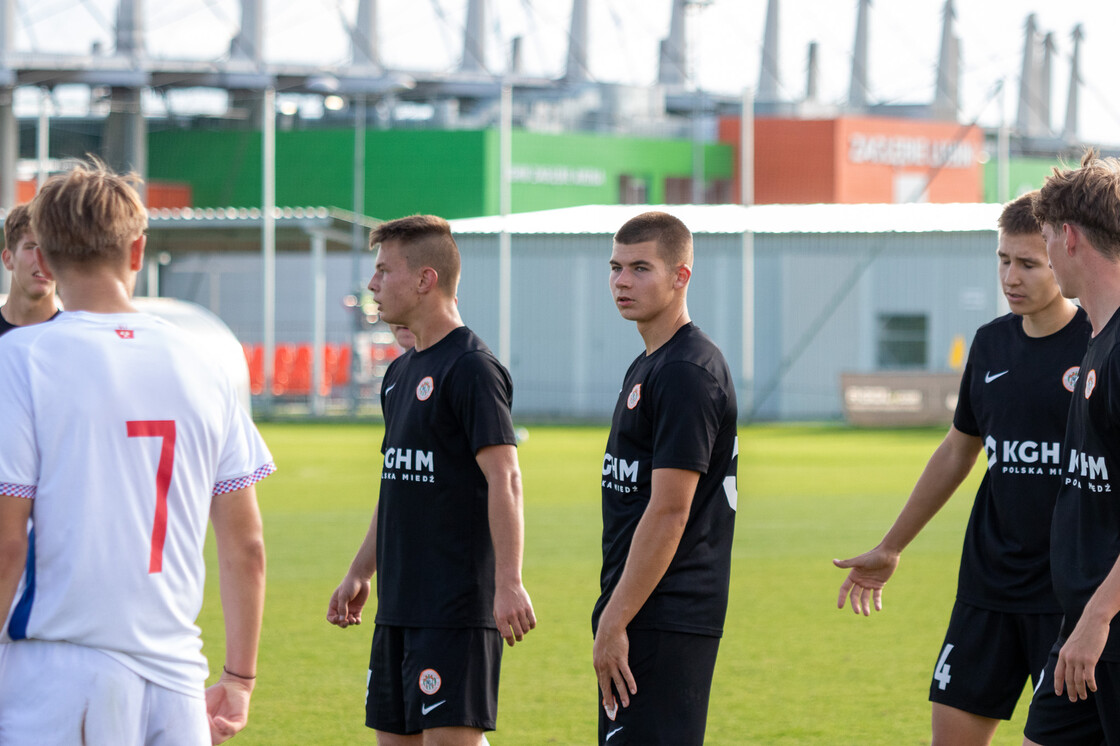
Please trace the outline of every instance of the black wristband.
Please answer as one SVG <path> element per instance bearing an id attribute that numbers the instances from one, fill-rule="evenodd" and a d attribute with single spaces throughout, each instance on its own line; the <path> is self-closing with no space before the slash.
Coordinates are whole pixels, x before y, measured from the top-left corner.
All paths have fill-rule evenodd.
<path id="1" fill-rule="evenodd" d="M 245 680 L 254 680 L 256 677 L 256 675 L 251 676 L 247 676 L 236 673 L 231 671 L 223 664 L 223 672 L 237 678 Z"/>

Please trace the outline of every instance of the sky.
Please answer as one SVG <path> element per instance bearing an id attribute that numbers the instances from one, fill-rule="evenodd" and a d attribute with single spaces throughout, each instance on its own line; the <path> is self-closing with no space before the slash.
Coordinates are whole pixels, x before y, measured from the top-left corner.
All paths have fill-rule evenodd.
<path id="1" fill-rule="evenodd" d="M 961 40 L 961 121 L 993 126 L 1015 118 L 1026 18 L 1033 11 L 1040 31 L 1054 34 L 1051 126 L 1059 132 L 1064 124 L 1072 53 L 1071 31 L 1080 22 L 1085 33 L 1081 48 L 1080 136 L 1089 143 L 1120 144 L 1120 87 L 1114 81 L 1120 66 L 1120 46 L 1113 37 L 1120 26 L 1120 3 L 1115 0 L 956 0 L 956 31 Z M 869 85 L 872 102 L 928 102 L 933 96 L 944 0 L 873 0 L 870 15 Z M 784 0 L 781 8 L 780 69 L 783 95 L 793 101 L 804 97 L 808 43 L 818 42 L 820 67 L 820 100 L 839 104 L 847 97 L 858 0 Z M 735 95 L 757 85 L 767 0 L 699 0 L 689 13 L 693 77 L 704 90 Z M 590 75 L 593 80 L 646 86 L 656 80 L 658 42 L 668 34 L 671 0 L 590 0 Z M 467 0 L 380 0 L 380 53 L 386 67 L 414 70 L 450 71 L 460 63 Z M 345 63 L 350 55 L 345 26 L 354 16 L 357 0 L 265 0 L 265 58 L 271 62 L 333 65 Z M 571 7 L 570 0 L 488 0 L 487 63 L 494 72 L 502 70 L 510 39 L 521 35 L 525 73 L 553 77 L 564 74 Z M 241 21 L 238 0 L 145 0 L 148 53 L 157 57 L 215 60 L 222 58 Z M 17 0 L 16 51 L 83 53 L 96 41 L 111 50 L 116 0 Z M 996 92 L 1001 81 L 1007 81 L 1004 97 Z"/>

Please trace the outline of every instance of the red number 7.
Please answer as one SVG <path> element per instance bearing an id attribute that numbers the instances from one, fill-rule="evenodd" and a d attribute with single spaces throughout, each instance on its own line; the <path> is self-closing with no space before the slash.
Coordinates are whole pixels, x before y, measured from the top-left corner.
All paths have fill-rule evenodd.
<path id="1" fill-rule="evenodd" d="M 127 437 L 158 437 L 163 440 L 156 475 L 156 506 L 153 524 L 149 568 L 149 574 L 162 572 L 162 560 L 167 524 L 167 497 L 172 477 L 176 431 L 174 420 L 162 421 L 127 421 Z"/>

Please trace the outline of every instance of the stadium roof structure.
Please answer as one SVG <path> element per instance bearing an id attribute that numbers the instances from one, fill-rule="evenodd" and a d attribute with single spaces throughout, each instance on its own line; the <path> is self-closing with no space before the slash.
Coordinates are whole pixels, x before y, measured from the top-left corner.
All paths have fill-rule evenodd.
<path id="1" fill-rule="evenodd" d="M 264 215 L 260 208 L 195 208 L 153 209 L 149 215 L 149 251 L 166 251 L 172 254 L 215 251 L 232 252 L 258 252 L 261 248 Z M 310 236 L 323 236 L 327 251 L 350 250 L 354 244 L 356 232 L 364 246 L 368 230 L 383 221 L 334 207 L 278 207 L 274 210 L 276 251 L 307 251 Z"/>
<path id="2" fill-rule="evenodd" d="M 459 234 L 498 234 L 504 230 L 512 234 L 613 234 L 628 218 L 648 210 L 664 211 L 679 217 L 694 234 L 701 233 L 889 233 L 995 231 L 1002 205 L 983 203 L 908 203 L 888 204 L 731 205 L 593 205 L 496 216 L 451 220 L 452 232 Z"/>

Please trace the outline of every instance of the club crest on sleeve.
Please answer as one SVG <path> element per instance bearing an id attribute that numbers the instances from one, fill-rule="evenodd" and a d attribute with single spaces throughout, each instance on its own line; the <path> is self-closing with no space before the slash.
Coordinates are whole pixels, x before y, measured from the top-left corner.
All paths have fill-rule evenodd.
<path id="1" fill-rule="evenodd" d="M 422 671 L 419 677 L 419 689 L 426 695 L 433 695 L 439 691 L 442 683 L 440 675 L 433 669 L 429 668 Z"/>
<path id="2" fill-rule="evenodd" d="M 1095 369 L 1091 369 L 1086 376 L 1084 395 L 1086 399 L 1090 398 L 1095 388 L 1097 376 Z"/>
<path id="3" fill-rule="evenodd" d="M 122 339 L 134 339 L 134 330 L 122 327 L 118 327 L 115 331 L 118 337 Z"/>
<path id="4" fill-rule="evenodd" d="M 1062 376 L 1062 383 L 1064 388 L 1071 393 L 1074 391 L 1077 382 L 1079 371 L 1079 366 L 1073 366 L 1065 371 Z"/>
<path id="5" fill-rule="evenodd" d="M 638 404 L 641 397 L 641 384 L 639 383 L 634 386 L 629 395 L 627 401 L 627 408 L 633 410 Z"/>
<path id="6" fill-rule="evenodd" d="M 418 383 L 416 390 L 416 396 L 419 401 L 425 401 L 430 398 L 434 390 L 434 383 L 431 376 L 426 376 Z"/>

